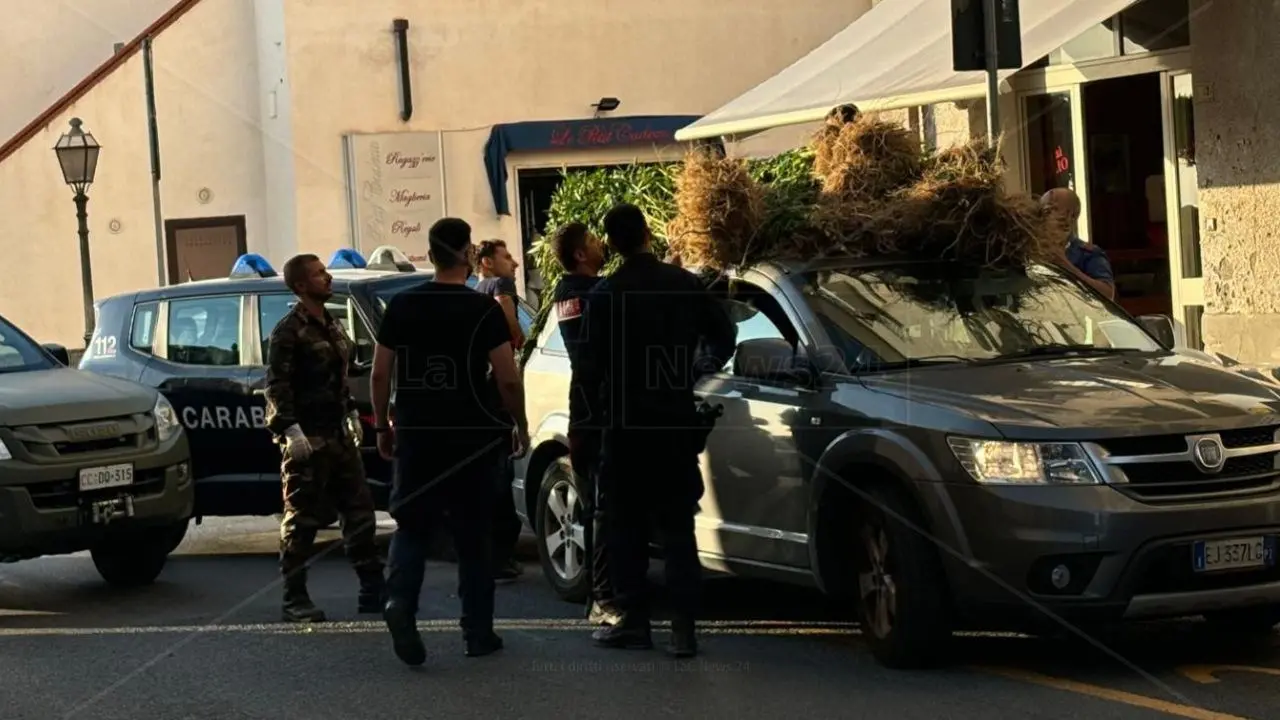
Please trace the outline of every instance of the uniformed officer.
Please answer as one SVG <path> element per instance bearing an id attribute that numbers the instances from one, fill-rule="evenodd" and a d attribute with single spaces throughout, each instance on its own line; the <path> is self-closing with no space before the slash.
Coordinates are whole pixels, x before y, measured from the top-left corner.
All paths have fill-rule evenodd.
<path id="1" fill-rule="evenodd" d="M 282 474 L 284 514 L 281 523 L 280 568 L 284 578 L 283 619 L 294 622 L 323 621 L 326 616 L 310 600 L 306 584 L 306 566 L 318 530 L 329 522 L 335 509 L 340 515 L 346 551 L 359 577 L 358 611 L 362 613 L 380 612 L 384 586 L 383 568 L 375 546 L 376 521 L 373 500 L 367 484 L 359 448 L 363 431 L 346 382 L 353 345 L 339 324 L 324 307 L 331 294 L 331 277 L 317 256 L 303 253 L 288 260 L 283 267 L 283 279 L 299 300 L 272 330 L 269 338 L 266 425 L 283 448 Z"/>
<path id="2" fill-rule="evenodd" d="M 590 522 L 587 527 L 586 542 L 591 583 L 591 596 L 588 615 L 591 621 L 600 624 L 615 624 L 620 617 L 612 606 L 613 594 L 605 551 L 606 539 L 602 530 L 602 497 L 595 481 L 600 454 L 601 418 L 591 410 L 596 404 L 588 394 L 588 388 L 594 388 L 582 359 L 582 336 L 584 308 L 589 293 L 599 282 L 604 260 L 603 244 L 583 223 L 573 222 L 559 229 L 552 238 L 552 248 L 565 273 L 557 283 L 553 297 L 560 330 L 571 364 L 568 436 L 571 462 L 581 488 Z"/>
<path id="3" fill-rule="evenodd" d="M 703 488 L 697 461 L 700 421 L 692 388 L 702 374 L 719 370 L 735 352 L 736 329 L 721 306 L 694 274 L 658 260 L 651 252 L 652 238 L 641 210 L 624 203 L 609 210 L 604 223 L 610 246 L 624 258 L 621 267 L 590 292 L 586 310 L 585 364 L 600 381 L 602 410 L 605 420 L 599 481 L 606 498 L 604 523 L 617 606 L 623 614 L 621 622 L 595 631 L 597 644 L 615 648 L 652 647 L 646 578 L 651 527 L 656 523 L 663 542 L 666 578 L 673 605 L 671 652 L 679 658 L 696 654 L 695 618 L 701 573 L 694 536 L 694 516 Z"/>

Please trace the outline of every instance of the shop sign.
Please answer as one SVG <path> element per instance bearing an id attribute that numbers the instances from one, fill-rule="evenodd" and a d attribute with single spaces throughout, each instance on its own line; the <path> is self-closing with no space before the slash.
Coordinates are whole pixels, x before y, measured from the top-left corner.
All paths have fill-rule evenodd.
<path id="1" fill-rule="evenodd" d="M 440 132 L 406 132 L 375 134 L 352 134 L 344 137 L 351 222 L 351 245 L 365 255 L 381 245 L 395 245 L 419 266 L 427 265 L 428 231 L 432 223 L 445 216 L 442 140 Z"/>

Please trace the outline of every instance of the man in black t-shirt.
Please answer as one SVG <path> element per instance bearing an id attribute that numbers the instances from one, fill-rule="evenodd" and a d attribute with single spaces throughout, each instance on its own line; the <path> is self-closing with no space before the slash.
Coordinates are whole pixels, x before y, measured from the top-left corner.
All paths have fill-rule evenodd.
<path id="1" fill-rule="evenodd" d="M 432 527 L 442 521 L 452 533 L 458 558 L 463 631 L 467 656 L 485 656 L 503 647 L 493 629 L 494 595 L 489 528 L 497 474 L 503 458 L 523 456 L 529 444 L 522 386 L 502 311 L 492 299 L 465 286 L 470 270 L 470 225 L 457 218 L 443 218 L 429 229 L 430 257 L 436 272 L 434 279 L 395 295 L 388 305 L 378 333 L 371 383 L 379 453 L 396 464 L 389 510 L 398 524 L 389 550 L 386 620 L 397 656 L 410 666 L 425 663 L 425 649 L 415 621 Z M 396 392 L 395 428 L 387 422 L 393 378 Z"/>
<path id="2" fill-rule="evenodd" d="M 589 518 L 586 548 L 591 584 L 589 619 L 598 624 L 615 624 L 620 616 L 612 607 L 613 596 L 606 553 L 605 534 L 602 527 L 604 497 L 595 481 L 600 457 L 601 418 L 593 413 L 599 380 L 590 378 L 582 360 L 585 340 L 583 319 L 588 295 L 601 280 L 600 272 L 604 264 L 603 244 L 584 224 L 575 222 L 562 227 L 552 238 L 553 250 L 565 273 L 556 284 L 553 297 L 560 331 L 571 365 L 568 438 L 571 462 Z"/>
<path id="3" fill-rule="evenodd" d="M 493 297 L 501 308 L 513 346 L 518 353 L 525 340 L 518 320 L 515 275 L 519 265 L 511 255 L 504 242 L 500 240 L 486 240 L 481 242 L 476 255 L 481 278 L 476 287 L 477 291 Z M 514 464 L 504 460 L 499 478 L 499 490 L 495 498 L 492 518 L 494 579 L 499 580 L 514 580 L 522 574 L 523 568 L 513 555 L 523 526 L 515 508 L 512 486 L 514 479 Z"/>

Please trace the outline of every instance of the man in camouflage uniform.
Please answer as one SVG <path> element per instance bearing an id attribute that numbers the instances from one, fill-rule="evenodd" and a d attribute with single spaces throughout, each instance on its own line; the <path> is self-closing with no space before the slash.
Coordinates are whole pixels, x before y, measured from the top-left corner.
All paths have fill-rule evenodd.
<path id="1" fill-rule="evenodd" d="M 323 622 L 325 614 L 310 601 L 306 585 L 307 562 L 317 532 L 338 511 L 347 553 L 360 579 L 358 610 L 362 613 L 381 612 L 384 592 L 383 568 L 375 546 L 376 521 L 373 501 L 366 480 L 359 448 L 363 432 L 346 383 L 353 343 L 323 305 L 331 296 L 331 277 L 317 256 L 305 253 L 291 258 L 283 267 L 284 280 L 299 301 L 274 328 L 269 338 L 266 425 L 283 449 L 282 474 L 284 512 L 281 527 L 280 566 L 284 579 L 283 619 L 290 622 Z"/>

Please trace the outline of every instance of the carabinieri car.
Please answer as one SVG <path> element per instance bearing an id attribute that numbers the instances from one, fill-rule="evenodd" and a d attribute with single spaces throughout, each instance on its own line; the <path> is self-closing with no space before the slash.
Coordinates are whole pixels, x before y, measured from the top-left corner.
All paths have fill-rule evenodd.
<path id="1" fill-rule="evenodd" d="M 270 332 L 296 301 L 276 271 L 258 254 L 239 257 L 227 279 L 196 281 L 110 297 L 98 302 L 95 334 L 79 365 L 81 369 L 138 382 L 158 389 L 168 398 L 187 431 L 196 486 L 195 516 L 265 516 L 281 512 L 280 452 L 265 427 L 266 351 Z M 362 456 L 377 508 L 387 508 L 391 468 L 376 452 L 368 378 L 377 327 L 390 297 L 433 276 L 432 271 L 417 269 L 402 252 L 388 246 L 375 249 L 367 262 L 353 249 L 339 249 L 328 262 L 334 293 L 325 308 L 341 322 L 356 348 L 351 375 L 351 390 L 366 425 Z M 518 315 L 527 333 L 533 322 L 533 308 L 521 301 Z"/>

